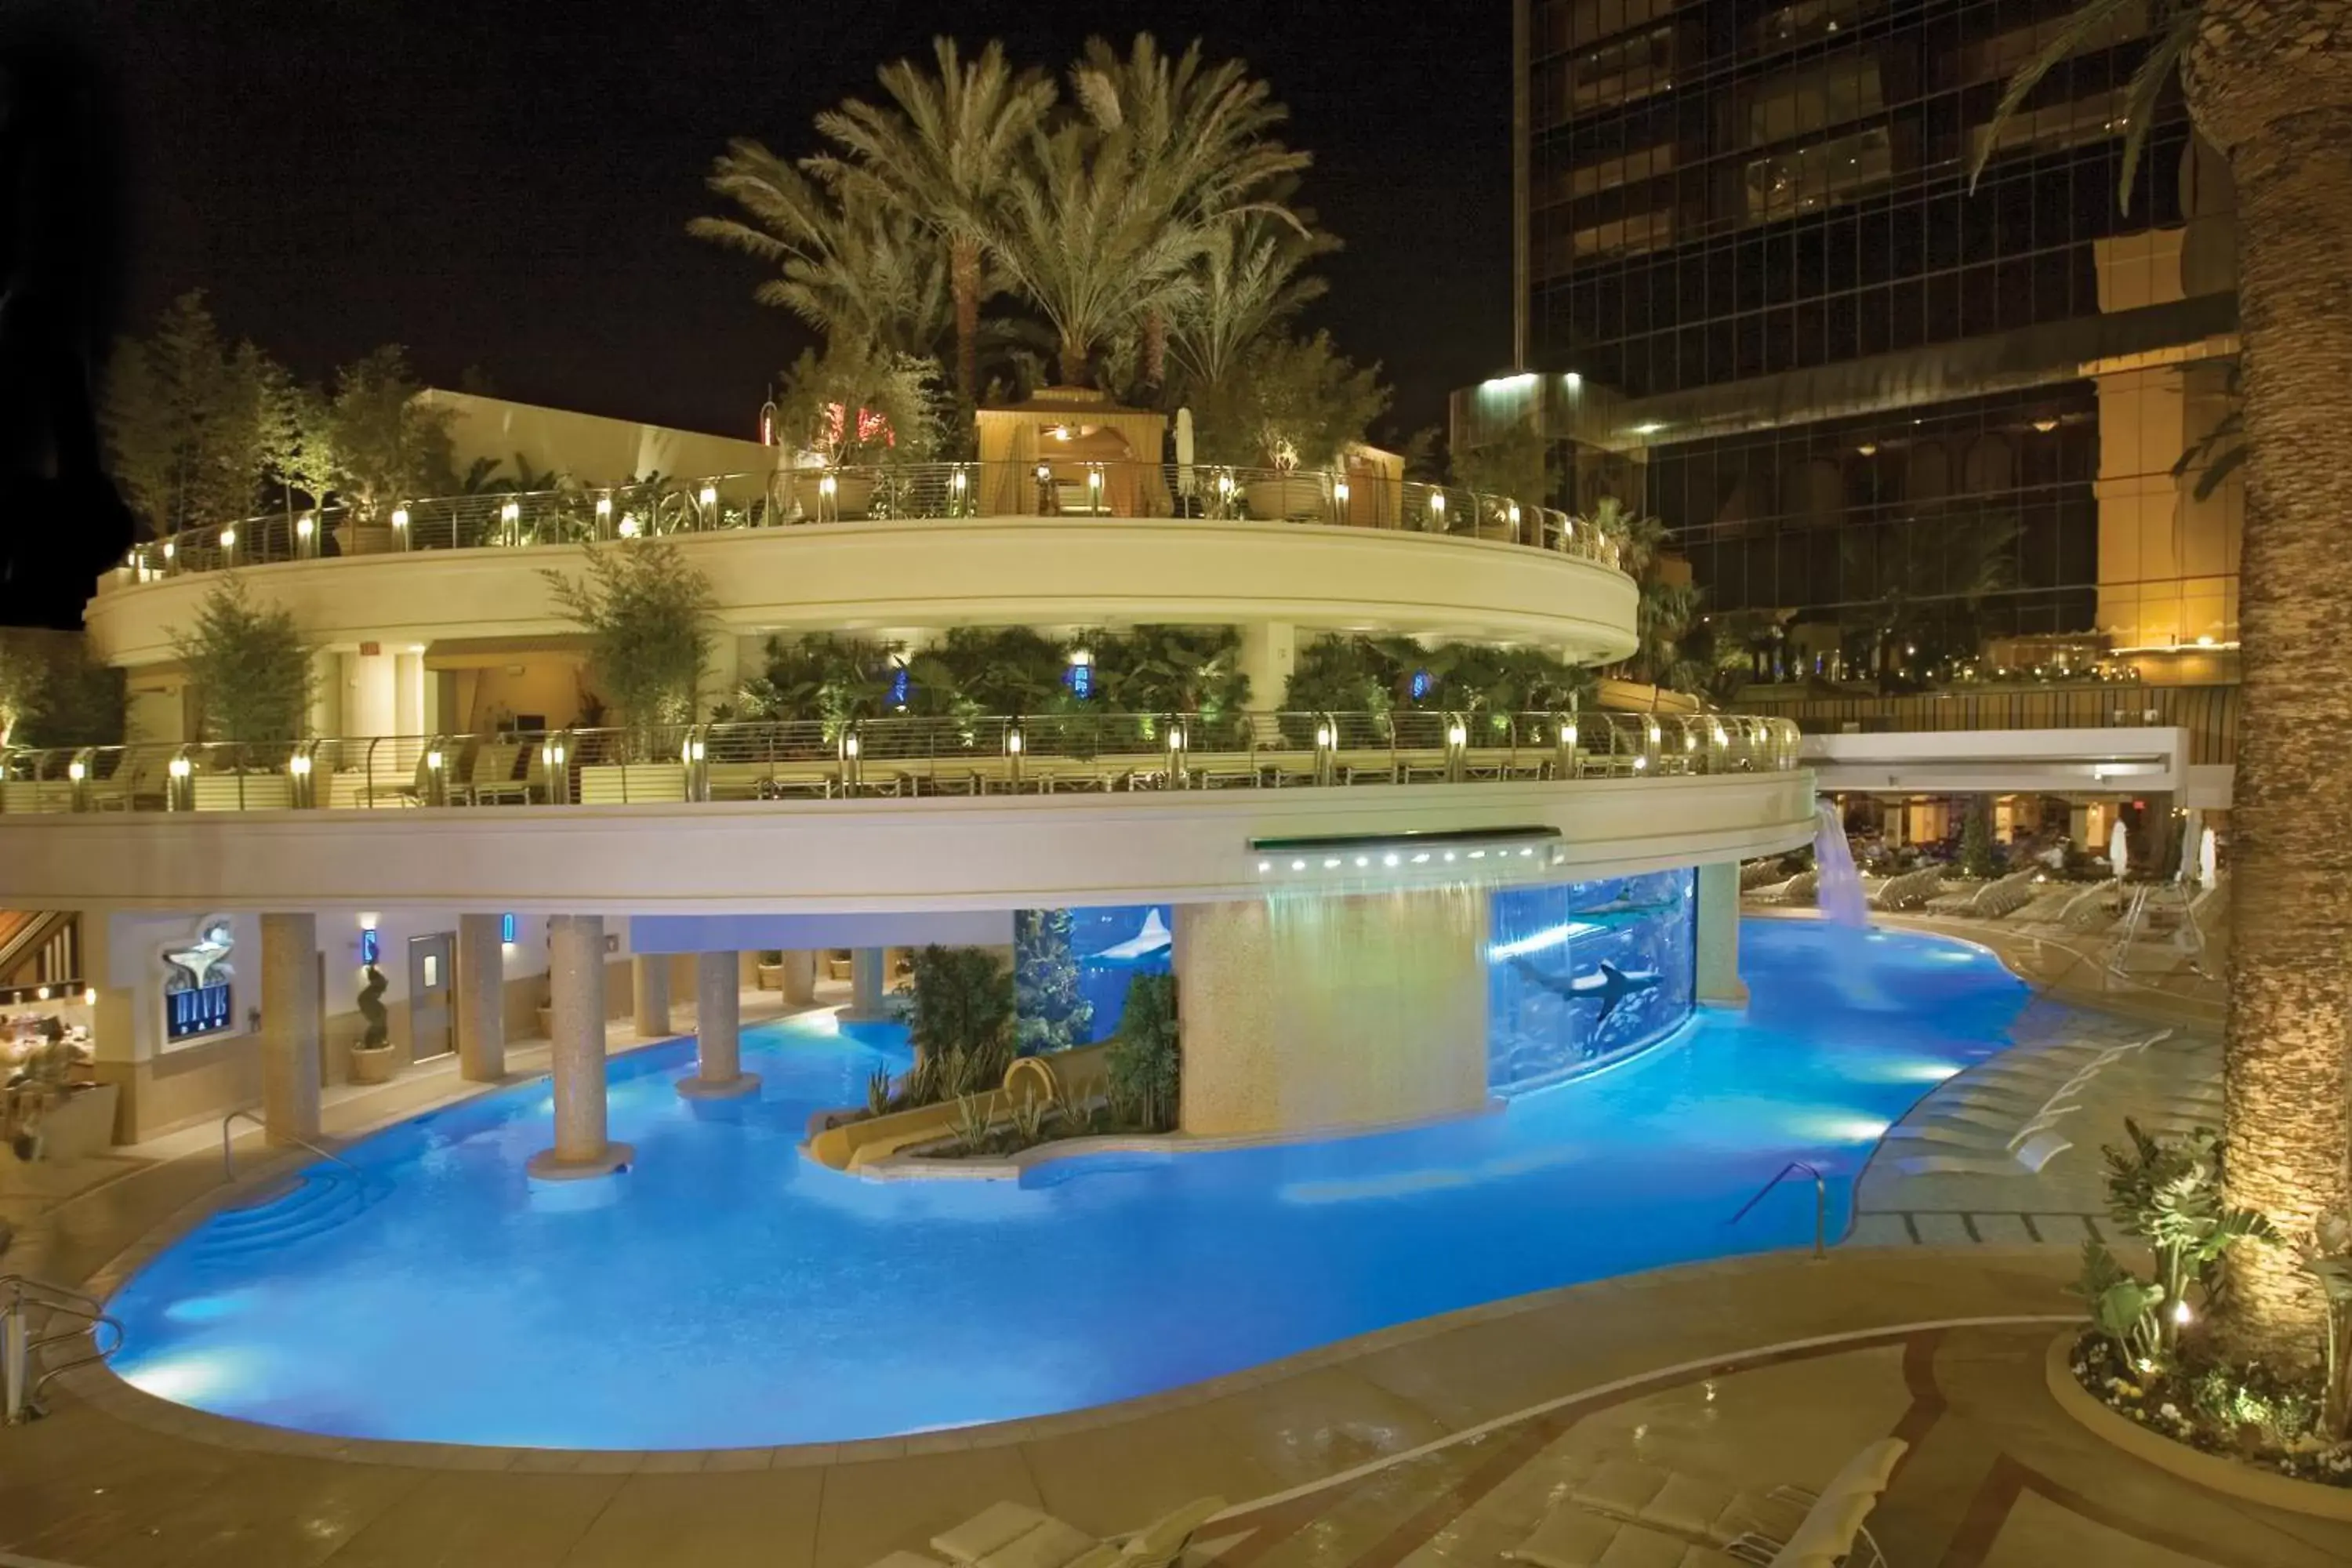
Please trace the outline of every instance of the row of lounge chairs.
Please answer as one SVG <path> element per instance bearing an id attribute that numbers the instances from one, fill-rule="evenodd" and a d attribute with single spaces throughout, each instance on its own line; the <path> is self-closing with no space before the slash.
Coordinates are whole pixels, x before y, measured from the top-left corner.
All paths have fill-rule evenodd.
<path id="1" fill-rule="evenodd" d="M 1610 1460 L 1568 1483 L 1536 1531 L 1504 1557 L 1535 1568 L 1736 1568 L 1742 1564 L 1785 1568 L 1884 1568 L 1885 1559 L 1865 1524 L 1909 1445 L 1902 1438 L 1887 1437 L 1867 1445 L 1817 1491 L 1786 1484 L 1758 1493 L 1632 1461 Z"/>
<path id="2" fill-rule="evenodd" d="M 1131 1535 L 1105 1540 L 1027 1505 L 1001 1501 L 961 1524 L 933 1537 L 929 1543 L 935 1556 L 909 1550 L 897 1551 L 878 1560 L 871 1568 L 1171 1568 L 1200 1528 L 1226 1509 L 1223 1498 L 1211 1496 L 1190 1501 Z"/>
<path id="3" fill-rule="evenodd" d="M 2170 1037 L 2170 1029 L 2139 1040 L 2102 1047 L 2092 1041 L 2071 1041 L 2037 1051 L 2014 1049 L 1974 1069 L 1934 1096 L 1922 1118 L 1890 1130 L 1883 1145 L 1902 1174 L 2019 1175 L 2034 1173 L 2074 1145 L 2066 1134 L 2068 1121 L 2082 1109 L 2081 1099 L 2104 1072 Z"/>

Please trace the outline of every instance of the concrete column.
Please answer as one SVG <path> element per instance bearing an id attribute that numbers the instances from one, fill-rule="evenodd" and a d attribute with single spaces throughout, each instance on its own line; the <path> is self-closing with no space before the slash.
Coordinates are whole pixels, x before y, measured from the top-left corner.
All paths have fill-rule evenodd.
<path id="1" fill-rule="evenodd" d="M 316 916 L 306 913 L 261 916 L 263 1115 L 268 1142 L 280 1145 L 320 1137 L 320 1040 L 321 1022 Z"/>
<path id="2" fill-rule="evenodd" d="M 1248 706 L 1253 712 L 1270 712 L 1283 707 L 1287 681 L 1295 665 L 1297 636 L 1293 625 L 1280 622 L 1255 622 L 1243 626 L 1240 666 L 1250 685 Z"/>
<path id="3" fill-rule="evenodd" d="M 505 964 L 499 914 L 460 914 L 457 962 L 457 992 L 459 1069 L 463 1079 L 480 1082 L 498 1082 L 505 1074 Z"/>
<path id="4" fill-rule="evenodd" d="M 1208 1135 L 1371 1127 L 1474 1113 L 1489 1104 L 1486 893 L 1463 888 L 1360 895 L 1178 905 L 1173 936 L 1181 1038 L 1181 1127 L 1187 1132 Z"/>
<path id="5" fill-rule="evenodd" d="M 737 704 L 742 638 L 730 632 L 722 632 L 711 639 L 706 650 L 706 659 L 699 683 L 700 712 L 706 716 L 715 706 Z"/>
<path id="6" fill-rule="evenodd" d="M 697 1003 L 698 1069 L 694 1075 L 677 1081 L 677 1092 L 689 1099 L 722 1099 L 756 1093 L 760 1081 L 757 1076 L 740 1071 L 740 963 L 734 952 L 701 953 L 698 969 Z"/>
<path id="7" fill-rule="evenodd" d="M 434 732 L 426 710 L 426 677 L 421 652 L 402 652 L 393 656 L 394 677 L 394 702 L 399 733 L 405 735 L 425 735 Z"/>
<path id="8" fill-rule="evenodd" d="M 814 1003 L 814 997 L 818 954 L 813 950 L 786 950 L 782 954 L 782 998 L 789 1005 L 804 1005 Z"/>
<path id="9" fill-rule="evenodd" d="M 669 954 L 638 954 L 632 958 L 634 1019 L 635 1029 L 640 1037 L 650 1037 L 667 1036 L 673 1032 L 670 1005 Z"/>
<path id="10" fill-rule="evenodd" d="M 883 999 L 886 973 L 886 950 L 878 948 L 856 948 L 852 951 L 852 1000 L 843 1017 L 852 1021 L 872 1021 L 884 1018 Z"/>
<path id="11" fill-rule="evenodd" d="M 378 736 L 397 733 L 397 707 L 395 700 L 394 657 L 379 654 L 353 653 L 341 656 L 344 682 L 342 710 L 343 733 L 356 736 Z"/>
<path id="12" fill-rule="evenodd" d="M 1738 971 L 1739 918 L 1739 867 L 1735 861 L 1701 865 L 1696 871 L 1696 995 L 1699 1004 L 1738 1008 L 1747 1006 L 1750 995 Z"/>
<path id="13" fill-rule="evenodd" d="M 604 921 L 600 916 L 560 915 L 549 917 L 551 1028 L 551 1062 L 554 1104 L 554 1146 L 531 1157 L 527 1167 L 531 1176 L 551 1180 L 602 1176 L 621 1168 L 634 1157 L 630 1146 L 607 1140 Z"/>

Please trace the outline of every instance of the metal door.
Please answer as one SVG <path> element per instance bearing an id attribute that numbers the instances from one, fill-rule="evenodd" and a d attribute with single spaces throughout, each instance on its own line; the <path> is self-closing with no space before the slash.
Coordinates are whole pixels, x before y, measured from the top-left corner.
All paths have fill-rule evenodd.
<path id="1" fill-rule="evenodd" d="M 411 938 L 409 944 L 409 1014 L 412 1061 L 423 1061 L 449 1054 L 455 1047 L 452 999 L 456 933 L 442 932 Z"/>

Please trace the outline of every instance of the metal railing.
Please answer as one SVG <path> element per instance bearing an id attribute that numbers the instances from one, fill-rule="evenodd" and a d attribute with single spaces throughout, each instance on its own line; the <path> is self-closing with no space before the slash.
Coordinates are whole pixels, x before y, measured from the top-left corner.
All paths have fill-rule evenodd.
<path id="1" fill-rule="evenodd" d="M 27 1276 L 0 1276 L 0 1416 L 12 1426 L 45 1413 L 37 1396 L 51 1380 L 75 1367 L 107 1359 L 121 1350 L 125 1330 L 95 1298 Z M 86 1338 L 90 1342 L 90 1351 L 43 1369 L 39 1353 L 47 1347 Z M 59 1331 L 41 1332 L 60 1318 L 75 1326 Z M 101 1345 L 99 1342 L 99 1330 L 112 1330 L 112 1342 Z M 32 1320 L 36 1310 L 42 1316 L 37 1326 Z"/>
<path id="2" fill-rule="evenodd" d="M 226 1114 L 222 1121 L 222 1152 L 225 1181 L 234 1181 L 236 1177 L 231 1132 L 232 1123 L 240 1118 L 248 1121 L 268 1138 L 272 1131 L 261 1116 L 252 1109 L 241 1108 Z M 356 1167 L 309 1140 L 289 1133 L 283 1135 L 285 1141 L 293 1143 L 357 1176 L 362 1175 Z"/>
<path id="3" fill-rule="evenodd" d="M 1562 511 L 1497 494 L 1362 474 L 1050 458 L 1040 461 L 923 462 L 718 475 L 700 478 L 375 501 L 278 512 L 189 529 L 131 550 L 119 572 L 132 582 L 256 563 L 466 548 L 520 548 L 835 522 L 1044 516 L 1104 519 L 1191 518 L 1409 531 L 1484 539 L 1572 555 L 1617 570 L 1618 541 Z"/>
<path id="4" fill-rule="evenodd" d="M 1815 1186 L 1815 1228 L 1812 1257 L 1817 1260 L 1825 1258 L 1827 1204 L 1825 1177 L 1818 1167 L 1804 1161 L 1790 1161 L 1758 1191 L 1726 1224 L 1735 1226 L 1752 1211 L 1787 1177 L 1801 1173 L 1811 1177 Z"/>
<path id="5" fill-rule="evenodd" d="M 183 743 L 0 752 L 0 815 L 637 805 L 708 801 L 1189 789 L 1329 787 L 1786 772 L 1800 767 L 1798 731 L 1786 721 L 1720 714 L 1409 712 L 1388 713 L 1095 714 L 732 722 L 642 729 L 572 729 L 549 733 L 335 738 L 277 743 Z"/>
<path id="6" fill-rule="evenodd" d="M 1739 701 L 1743 710 L 1793 721 L 1805 733 L 1836 733 L 1851 725 L 1864 732 L 1903 732 L 1964 730 L 2180 727 L 2190 731 L 2192 763 L 2228 763 L 2235 761 L 2240 689 L 2237 686 L 2168 686 L 2134 683 L 2093 683 L 1892 695 L 1817 695 L 1750 692 Z"/>

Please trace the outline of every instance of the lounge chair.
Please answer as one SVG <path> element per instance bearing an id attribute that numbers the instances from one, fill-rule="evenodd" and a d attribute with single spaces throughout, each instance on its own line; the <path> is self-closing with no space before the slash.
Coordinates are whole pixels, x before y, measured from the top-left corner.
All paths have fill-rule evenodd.
<path id="1" fill-rule="evenodd" d="M 2032 1132 L 2005 1155 L 1976 1157 L 1963 1154 L 1933 1153 L 1895 1159 L 1896 1171 L 1906 1175 L 1946 1174 L 2011 1175 L 2039 1173 L 2051 1160 L 2073 1147 L 2071 1142 L 2048 1130 Z"/>
<path id="2" fill-rule="evenodd" d="M 1572 1482 L 1536 1532 L 1505 1558 L 1547 1568 L 1717 1568 L 1729 1563 L 1770 1563 L 1784 1568 L 1885 1561 L 1864 1525 L 1909 1444 L 1891 1436 L 1865 1446 L 1817 1492 L 1786 1485 L 1763 1492 L 1738 1490 L 1677 1472 L 1623 1461 L 1606 1462 L 1581 1481 Z"/>
<path id="3" fill-rule="evenodd" d="M 874 1563 L 873 1568 L 942 1568 L 942 1563 L 960 1568 L 1168 1568 L 1178 1561 L 1195 1531 L 1227 1506 L 1221 1497 L 1204 1497 L 1183 1505 L 1130 1535 L 1103 1540 L 1028 1505 L 1000 1501 L 962 1524 L 932 1538 L 929 1543 L 940 1558 L 908 1551 L 896 1552 Z"/>

